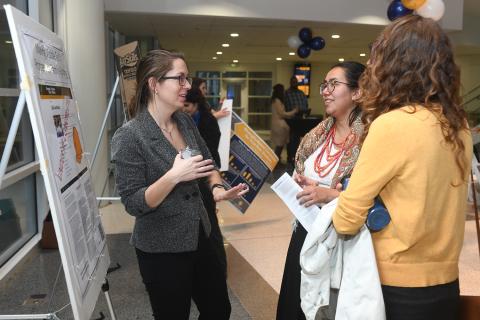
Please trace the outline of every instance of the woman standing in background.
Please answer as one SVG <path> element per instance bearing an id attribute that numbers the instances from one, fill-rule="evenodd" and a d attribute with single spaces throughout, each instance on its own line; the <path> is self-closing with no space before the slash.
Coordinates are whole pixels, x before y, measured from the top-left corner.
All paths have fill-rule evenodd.
<path id="1" fill-rule="evenodd" d="M 283 148 L 289 141 L 290 129 L 285 119 L 293 118 L 298 111 L 298 107 L 290 111 L 286 112 L 284 103 L 285 91 L 283 84 L 276 84 L 273 89 L 271 100 L 271 107 L 272 111 L 271 122 L 271 141 L 276 155 L 281 161 L 281 156 Z"/>
<path id="2" fill-rule="evenodd" d="M 205 79 L 194 77 L 192 83 L 192 88 L 195 89 L 199 89 L 204 97 L 206 98 L 208 94 L 207 85 L 207 83 Z M 217 120 L 224 117 L 228 116 L 230 112 L 228 110 L 224 109 L 221 108 L 221 104 L 223 100 L 222 98 L 220 101 L 220 105 L 216 109 L 208 104 L 206 101 L 206 105 L 208 109 L 213 115 Z"/>
<path id="3" fill-rule="evenodd" d="M 217 166 L 220 167 L 220 157 L 218 152 L 218 148 L 221 134 L 217 121 L 208 109 L 206 101 L 199 88 L 191 88 L 186 95 L 186 100 L 184 106 L 184 111 L 192 117 L 214 160 Z M 225 274 L 227 274 L 227 262 L 223 239 L 218 220 L 216 203 L 206 179 L 202 179 L 199 183 L 202 200 L 209 217 L 212 228 L 210 239 L 212 241 L 219 260 Z"/>

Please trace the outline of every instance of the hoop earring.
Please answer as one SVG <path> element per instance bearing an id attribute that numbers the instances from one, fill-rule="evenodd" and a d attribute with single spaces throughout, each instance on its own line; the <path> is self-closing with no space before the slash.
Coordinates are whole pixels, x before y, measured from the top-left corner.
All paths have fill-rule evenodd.
<path id="1" fill-rule="evenodd" d="M 154 92 L 156 96 L 157 94 L 158 96 L 158 92 L 156 88 Z"/>

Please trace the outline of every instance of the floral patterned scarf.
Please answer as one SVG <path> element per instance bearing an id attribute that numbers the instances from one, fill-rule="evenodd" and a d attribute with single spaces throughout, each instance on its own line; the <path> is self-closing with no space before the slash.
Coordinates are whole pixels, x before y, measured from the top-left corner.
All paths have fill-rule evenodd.
<path id="1" fill-rule="evenodd" d="M 305 169 L 304 167 L 304 163 L 310 155 L 314 153 L 325 141 L 329 131 L 333 126 L 335 121 L 333 117 L 328 117 L 304 136 L 298 148 L 295 159 L 295 169 L 298 174 L 303 174 Z M 347 141 L 346 145 L 352 146 L 345 150 L 340 162 L 338 169 L 336 171 L 332 180 L 331 188 L 334 188 L 346 176 L 350 175 L 356 162 L 360 152 L 360 140 L 363 133 L 363 124 L 361 120 L 361 115 L 358 115 L 354 121 L 351 127 L 353 134 L 347 138 L 355 141 Z"/>

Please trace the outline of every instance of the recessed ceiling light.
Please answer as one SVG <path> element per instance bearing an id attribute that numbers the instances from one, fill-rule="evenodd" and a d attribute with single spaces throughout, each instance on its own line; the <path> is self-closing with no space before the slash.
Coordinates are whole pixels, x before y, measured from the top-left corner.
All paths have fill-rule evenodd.
<path id="1" fill-rule="evenodd" d="M 233 63 L 238 63 L 240 61 L 236 59 L 235 60 L 234 58 Z"/>
<path id="2" fill-rule="evenodd" d="M 281 57 L 277 57 L 276 60 L 278 61 L 282 61 L 282 58 Z"/>
<path id="3" fill-rule="evenodd" d="M 339 62 L 343 62 L 346 60 L 343 58 L 339 58 L 338 60 Z"/>
<path id="4" fill-rule="evenodd" d="M 223 46 L 221 47 L 227 47 L 231 46 L 227 43 L 225 43 L 221 45 Z"/>
<path id="5" fill-rule="evenodd" d="M 214 60 L 216 60 L 218 58 L 215 56 L 211 58 Z"/>
<path id="6" fill-rule="evenodd" d="M 12 44 L 12 41 L 8 40 L 6 40 L 5 43 L 8 44 Z"/>
<path id="7" fill-rule="evenodd" d="M 291 56 L 294 56 L 295 54 L 295 52 L 289 52 L 290 57 Z"/>
<path id="8" fill-rule="evenodd" d="M 224 53 L 220 51 L 217 51 L 216 53 L 217 55 L 221 55 Z"/>
<path id="9" fill-rule="evenodd" d="M 237 33 L 231 33 L 230 36 L 233 37 L 239 37 L 239 34 Z"/>
<path id="10" fill-rule="evenodd" d="M 333 34 L 332 36 L 331 34 L 331 38 L 335 39 L 339 39 L 340 37 L 341 36 L 337 34 Z"/>
<path id="11" fill-rule="evenodd" d="M 362 57 L 365 57 L 367 55 L 364 53 L 360 53 L 361 58 Z"/>

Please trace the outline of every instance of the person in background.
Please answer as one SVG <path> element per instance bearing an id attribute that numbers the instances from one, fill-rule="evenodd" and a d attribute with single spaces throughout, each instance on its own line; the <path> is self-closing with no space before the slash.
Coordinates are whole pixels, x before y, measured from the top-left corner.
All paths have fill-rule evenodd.
<path id="1" fill-rule="evenodd" d="M 472 156 L 472 141 L 467 124 L 466 114 L 462 107 L 460 95 L 460 73 L 454 59 L 451 43 L 444 31 L 435 21 L 414 14 L 397 19 L 383 30 L 373 45 L 366 71 L 360 82 L 361 102 L 364 111 L 365 134 L 361 152 L 347 188 L 339 197 L 338 206 L 333 216 L 333 223 L 337 233 L 350 235 L 355 234 L 364 225 L 368 210 L 374 202 L 375 197 L 380 195 L 391 217 L 390 223 L 382 230 L 372 234 L 373 241 L 388 320 L 406 319 L 411 320 L 444 320 L 458 319 L 459 296 L 458 263 L 464 235 L 467 188 Z"/>
<path id="2" fill-rule="evenodd" d="M 271 100 L 272 113 L 271 120 L 271 141 L 274 148 L 275 153 L 281 161 L 281 155 L 283 148 L 289 141 L 290 129 L 288 125 L 284 119 L 293 118 L 298 111 L 297 107 L 287 112 L 285 109 L 284 101 L 285 91 L 283 84 L 276 84 L 273 89 Z"/>
<path id="3" fill-rule="evenodd" d="M 207 103 L 200 89 L 196 88 L 191 88 L 187 93 L 184 105 L 184 111 L 192 117 L 217 166 L 220 167 L 220 157 L 218 152 L 218 148 L 221 134 L 217 121 L 208 109 Z M 210 236 L 210 240 L 212 241 L 220 263 L 225 274 L 227 273 L 227 261 L 223 238 L 219 225 L 216 205 L 211 191 L 208 185 L 208 179 L 202 179 L 199 183 L 201 193 L 203 202 L 208 214 L 212 228 Z"/>
<path id="4" fill-rule="evenodd" d="M 295 109 L 299 111 L 294 116 L 300 117 L 307 112 L 308 108 L 308 101 L 306 96 L 302 91 L 298 89 L 298 81 L 296 77 L 292 76 L 290 80 L 290 88 L 286 90 L 285 95 L 285 111 L 289 112 Z M 293 164 L 296 151 L 300 141 L 300 137 L 296 136 L 293 131 L 290 131 L 290 135 L 289 142 L 287 145 L 287 157 L 288 163 Z"/>
<path id="5" fill-rule="evenodd" d="M 312 205 L 320 206 L 339 196 L 342 179 L 350 174 L 355 164 L 360 151 L 360 140 L 363 133 L 363 125 L 361 119 L 361 112 L 356 100 L 359 96 L 358 81 L 365 68 L 362 64 L 355 62 L 343 62 L 333 66 L 326 76 L 320 87 L 320 92 L 323 97 L 328 118 L 323 121 L 306 135 L 301 142 L 296 155 L 294 179 L 304 189 L 297 196 L 299 203 L 308 207 Z M 279 298 L 277 309 L 277 320 L 293 320 L 306 319 L 301 307 L 300 294 L 301 273 L 300 260 L 300 253 L 308 231 L 297 221 L 291 239 L 287 254 Z"/>
<path id="6" fill-rule="evenodd" d="M 192 298 L 199 309 L 201 319 L 228 319 L 231 311 L 225 276 L 209 238 L 211 226 L 206 210 L 201 199 L 198 179 L 206 178 L 215 201 L 231 199 L 241 196 L 249 190 L 245 184 L 240 184 L 228 190 L 223 186 L 220 175 L 213 164 L 210 153 L 190 116 L 182 112 L 191 81 L 183 54 L 162 50 L 152 50 L 140 60 L 136 74 L 137 86 L 135 98 L 127 110 L 131 119 L 116 131 L 112 140 L 112 160 L 115 166 L 115 178 L 119 194 L 127 212 L 136 218 L 130 243 L 135 247 L 140 273 L 147 290 L 155 319 L 189 319 L 190 308 Z M 187 150 L 197 150 L 200 155 L 187 155 Z"/>
<path id="7" fill-rule="evenodd" d="M 206 80 L 201 78 L 195 77 L 194 76 L 192 84 L 192 88 L 198 88 L 205 98 L 208 95 L 207 86 Z M 224 109 L 221 108 L 222 99 L 220 103 L 219 110 L 217 110 L 212 107 L 207 103 L 207 107 L 213 115 L 217 120 L 224 117 L 228 116 L 230 112 L 228 110 Z"/>
<path id="8" fill-rule="evenodd" d="M 212 156 L 217 166 L 220 167 L 220 159 L 218 149 L 221 133 L 217 122 L 215 118 L 211 113 L 207 102 L 200 89 L 192 87 L 187 93 L 184 107 L 184 111 L 190 115 L 194 121 Z"/>

